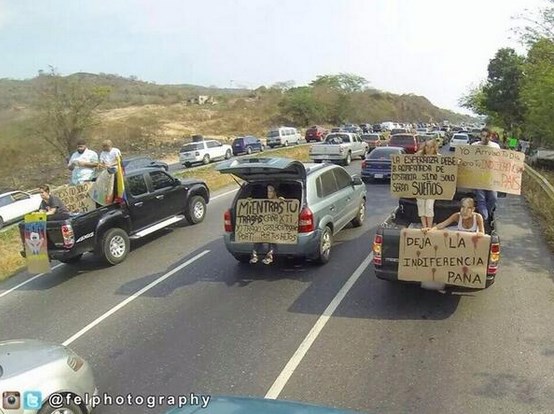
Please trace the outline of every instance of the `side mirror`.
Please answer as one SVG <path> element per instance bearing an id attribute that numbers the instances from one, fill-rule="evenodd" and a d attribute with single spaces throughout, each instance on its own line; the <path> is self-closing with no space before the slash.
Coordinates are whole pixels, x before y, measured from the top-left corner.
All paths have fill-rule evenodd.
<path id="1" fill-rule="evenodd" d="M 362 185 L 364 184 L 360 176 L 356 175 L 355 174 L 352 178 L 352 185 Z"/>

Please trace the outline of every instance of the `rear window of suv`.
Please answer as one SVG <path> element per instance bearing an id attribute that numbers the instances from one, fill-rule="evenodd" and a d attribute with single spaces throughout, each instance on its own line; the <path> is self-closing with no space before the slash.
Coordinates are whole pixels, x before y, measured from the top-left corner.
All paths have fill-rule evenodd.
<path id="1" fill-rule="evenodd" d="M 390 141 L 389 145 L 393 146 L 393 144 L 406 144 L 413 143 L 414 141 L 414 137 L 410 135 L 396 135 L 398 136 L 393 136 L 390 140 Z"/>
<path id="2" fill-rule="evenodd" d="M 205 148 L 203 143 L 190 143 L 192 144 L 187 144 L 182 147 L 181 152 L 193 151 Z"/>

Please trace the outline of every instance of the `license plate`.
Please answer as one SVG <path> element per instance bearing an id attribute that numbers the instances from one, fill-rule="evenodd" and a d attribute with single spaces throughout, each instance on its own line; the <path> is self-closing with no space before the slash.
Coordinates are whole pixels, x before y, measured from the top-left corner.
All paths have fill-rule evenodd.
<path id="1" fill-rule="evenodd" d="M 383 178 L 383 174 L 376 174 L 375 173 L 374 178 Z"/>

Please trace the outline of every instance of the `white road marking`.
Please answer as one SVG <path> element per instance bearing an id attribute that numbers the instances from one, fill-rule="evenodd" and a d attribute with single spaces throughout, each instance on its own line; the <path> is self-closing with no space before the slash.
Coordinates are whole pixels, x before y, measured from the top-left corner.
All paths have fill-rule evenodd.
<path id="1" fill-rule="evenodd" d="M 288 362 L 265 396 L 268 399 L 277 399 L 296 369 L 331 317 L 346 295 L 372 261 L 373 257 L 373 252 L 371 252 L 350 277 L 330 303 L 319 318 L 299 347 Z"/>
<path id="2" fill-rule="evenodd" d="M 237 191 L 238 191 L 238 187 L 237 189 L 231 190 L 224 193 L 218 195 L 211 198 L 210 197 L 210 201 L 213 200 L 226 196 Z"/>
<path id="3" fill-rule="evenodd" d="M 23 282 L 0 294 L 0 298 L 7 295 L 12 292 L 23 286 L 40 277 L 46 274 L 47 273 L 40 273 Z M 54 270 L 63 265 L 63 263 L 59 263 L 57 264 L 50 269 Z"/>
<path id="4" fill-rule="evenodd" d="M 210 250 L 205 250 L 188 260 L 169 272 L 163 275 L 123 301 L 109 310 L 79 331 L 64 342 L 63 345 L 66 346 L 70 344 L 76 340 L 107 318 L 149 290 L 165 280 L 203 256 L 210 252 Z"/>

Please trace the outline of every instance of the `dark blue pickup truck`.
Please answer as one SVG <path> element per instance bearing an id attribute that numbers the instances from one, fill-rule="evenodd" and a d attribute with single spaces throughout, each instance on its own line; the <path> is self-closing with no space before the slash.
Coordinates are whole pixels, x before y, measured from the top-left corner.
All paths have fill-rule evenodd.
<path id="1" fill-rule="evenodd" d="M 99 207 L 86 213 L 74 214 L 68 219 L 47 221 L 47 242 L 49 258 L 65 263 L 77 263 L 84 253 L 91 252 L 103 258 L 108 264 L 116 265 L 125 259 L 130 249 L 130 240 L 138 239 L 186 218 L 191 225 L 203 222 L 211 193 L 204 181 L 192 179 L 181 180 L 174 177 L 162 169 L 144 168 L 131 171 L 125 175 L 125 189 L 126 201 Z M 19 227 L 22 243 L 24 243 L 24 223 L 20 223 Z M 20 254 L 25 255 L 24 248 Z"/>

